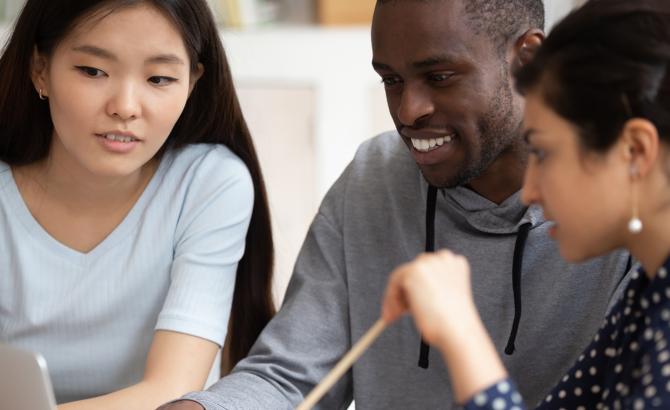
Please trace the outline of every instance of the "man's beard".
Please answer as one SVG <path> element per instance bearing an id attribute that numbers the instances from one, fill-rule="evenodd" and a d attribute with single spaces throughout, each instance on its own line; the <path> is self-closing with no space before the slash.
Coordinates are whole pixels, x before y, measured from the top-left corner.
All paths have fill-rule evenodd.
<path id="1" fill-rule="evenodd" d="M 465 152 L 464 167 L 452 179 L 445 181 L 443 188 L 453 188 L 459 186 L 465 186 L 485 172 L 505 150 L 509 148 L 520 135 L 521 122 L 514 111 L 514 104 L 511 87 L 507 79 L 507 69 L 503 67 L 504 74 L 500 80 L 498 89 L 485 115 L 478 121 L 477 130 L 480 137 L 479 154 L 476 159 L 471 149 Z"/>

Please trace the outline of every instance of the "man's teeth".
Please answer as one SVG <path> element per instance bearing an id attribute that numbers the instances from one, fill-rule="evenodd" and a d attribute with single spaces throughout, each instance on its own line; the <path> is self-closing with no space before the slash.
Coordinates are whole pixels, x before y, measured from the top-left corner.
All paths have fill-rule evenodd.
<path id="1" fill-rule="evenodd" d="M 419 151 L 426 152 L 435 149 L 440 146 L 445 145 L 443 144 L 452 142 L 453 137 L 450 135 L 444 137 L 429 139 L 416 139 L 412 138 L 411 141 L 414 148 Z"/>
<path id="2" fill-rule="evenodd" d="M 135 138 L 127 136 L 124 136 L 112 134 L 107 134 L 102 137 L 109 140 L 127 143 L 137 140 Z"/>

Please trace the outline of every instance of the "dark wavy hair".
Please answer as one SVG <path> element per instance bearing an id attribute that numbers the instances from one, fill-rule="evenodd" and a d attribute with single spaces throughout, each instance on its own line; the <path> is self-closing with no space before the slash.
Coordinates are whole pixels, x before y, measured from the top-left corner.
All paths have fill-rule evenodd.
<path id="1" fill-rule="evenodd" d="M 515 73 L 517 90 L 523 94 L 531 91 L 539 92 L 546 104 L 559 115 L 570 122 L 577 128 L 582 147 L 590 151 L 605 152 L 616 142 L 627 120 L 634 117 L 649 119 L 657 128 L 661 139 L 670 144 L 670 78 L 668 69 L 670 65 L 670 2 L 663 0 L 591 0 L 561 21 L 548 36 L 532 61 Z"/>
<path id="2" fill-rule="evenodd" d="M 224 144 L 246 164 L 253 181 L 255 198 L 251 220 L 246 239 L 246 249 L 238 267 L 222 372 L 227 373 L 241 358 L 245 357 L 261 331 L 275 313 L 271 290 L 274 253 L 267 195 L 257 155 L 234 88 L 228 63 L 211 11 L 204 0 L 27 0 L 0 60 L 0 160 L 14 166 L 29 164 L 46 158 L 49 152 L 53 130 L 48 104 L 40 100 L 35 92 L 30 75 L 33 49 L 48 57 L 62 40 L 81 22 L 99 13 L 109 13 L 117 9 L 145 3 L 153 6 L 173 22 L 182 35 L 191 63 L 191 70 L 196 70 L 198 62 L 204 66 L 204 73 L 195 86 L 180 117 L 171 132 L 162 150 L 176 149 L 192 143 Z"/>

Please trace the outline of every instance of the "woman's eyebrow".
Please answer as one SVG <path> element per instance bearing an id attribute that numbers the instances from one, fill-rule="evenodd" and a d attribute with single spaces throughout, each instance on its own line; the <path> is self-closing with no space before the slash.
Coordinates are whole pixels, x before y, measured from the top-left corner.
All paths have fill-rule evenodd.
<path id="1" fill-rule="evenodd" d="M 176 55 L 172 54 L 160 54 L 151 57 L 146 60 L 147 63 L 158 64 L 174 64 L 185 65 L 184 61 Z"/>
<path id="2" fill-rule="evenodd" d="M 114 61 L 118 61 L 118 57 L 113 53 L 100 47 L 89 45 L 74 46 L 72 50 L 75 51 L 91 55 L 101 58 Z M 149 57 L 144 61 L 148 64 L 174 64 L 185 65 L 185 62 L 175 54 L 166 53 L 164 54 L 159 54 Z"/>
<path id="3" fill-rule="evenodd" d="M 114 54 L 109 51 L 96 46 L 88 45 L 81 45 L 72 48 L 73 51 L 75 51 L 87 54 L 106 59 L 111 60 L 119 60 Z"/>

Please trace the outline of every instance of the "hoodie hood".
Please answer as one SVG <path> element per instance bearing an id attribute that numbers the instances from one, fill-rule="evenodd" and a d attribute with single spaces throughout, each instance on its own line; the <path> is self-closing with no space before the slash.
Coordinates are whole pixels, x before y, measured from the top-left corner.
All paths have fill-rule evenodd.
<path id="1" fill-rule="evenodd" d="M 516 192 L 500 204 L 494 203 L 467 187 L 457 187 L 446 189 L 439 189 L 436 203 L 437 213 L 448 213 L 462 230 L 492 234 L 514 234 L 518 232 L 520 226 L 529 223 L 531 224 L 531 229 L 539 226 L 548 221 L 544 219 L 542 208 L 536 205 L 526 206 L 520 201 L 521 191 Z M 420 175 L 424 199 L 428 194 L 429 184 Z"/>

